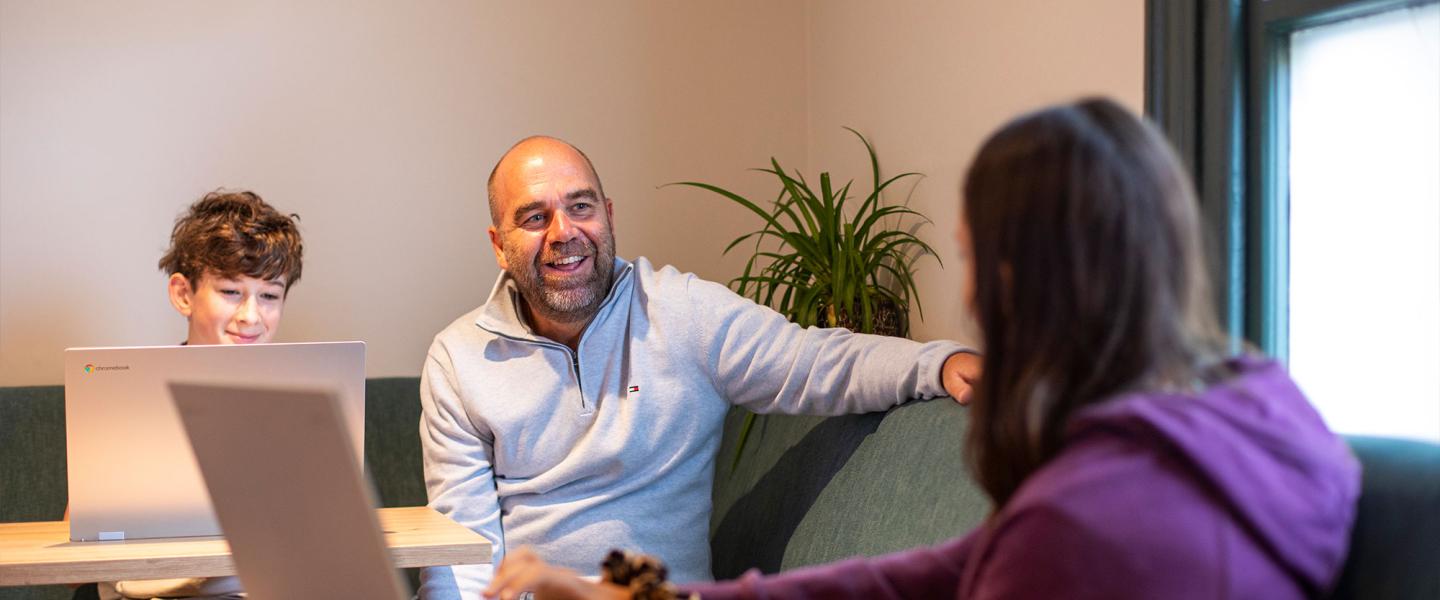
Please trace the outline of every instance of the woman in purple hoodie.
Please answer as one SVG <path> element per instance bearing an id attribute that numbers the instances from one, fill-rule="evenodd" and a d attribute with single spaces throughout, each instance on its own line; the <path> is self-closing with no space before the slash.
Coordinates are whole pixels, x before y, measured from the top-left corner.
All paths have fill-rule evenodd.
<path id="1" fill-rule="evenodd" d="M 973 474 L 997 508 L 976 532 L 944 544 L 875 558 L 857 559 L 766 576 L 752 571 L 735 581 L 687 586 L 702 598 L 1306 598 L 1325 594 L 1343 565 L 1359 484 L 1359 467 L 1344 443 L 1329 431 L 1280 364 L 1257 356 L 1228 356 L 1228 344 L 1215 325 L 1202 257 L 1196 198 L 1182 168 L 1159 133 L 1110 100 L 1090 99 L 1021 116 L 989 137 L 964 181 L 965 215 L 956 232 L 969 273 L 962 285 L 984 335 L 984 379 L 976 389 L 966 443 Z M 579 580 L 522 549 L 508 556 L 486 594 L 508 599 L 527 589 L 540 598 L 628 598 L 629 589 Z"/>

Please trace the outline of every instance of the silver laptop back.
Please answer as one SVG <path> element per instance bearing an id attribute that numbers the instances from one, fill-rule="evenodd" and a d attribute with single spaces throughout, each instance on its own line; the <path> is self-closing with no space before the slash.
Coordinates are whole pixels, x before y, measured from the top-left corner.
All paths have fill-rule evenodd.
<path id="1" fill-rule="evenodd" d="M 335 395 L 327 390 L 191 385 L 177 382 L 170 385 L 176 406 L 188 434 L 229 545 L 241 583 L 250 598 L 262 600 L 325 598 L 368 598 L 400 600 L 404 597 L 376 518 L 374 492 L 350 454 L 352 443 Z"/>
<path id="2" fill-rule="evenodd" d="M 351 438 L 354 464 L 363 465 L 364 397 L 364 342 L 330 342 L 326 343 L 109 348 L 74 348 L 65 350 L 66 424 L 71 540 L 83 541 L 219 535 L 220 531 L 205 486 L 167 388 L 170 380 L 224 384 L 256 384 L 336 388 Z"/>

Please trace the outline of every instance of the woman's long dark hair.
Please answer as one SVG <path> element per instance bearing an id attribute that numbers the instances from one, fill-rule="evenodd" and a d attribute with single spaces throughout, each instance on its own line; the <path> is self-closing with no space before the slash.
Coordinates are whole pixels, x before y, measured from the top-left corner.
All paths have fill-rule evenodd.
<path id="1" fill-rule="evenodd" d="M 1204 267 L 1195 198 L 1190 181 L 1162 136 L 1127 110 L 1107 99 L 1089 99 L 1021 116 L 987 139 L 964 178 L 965 214 L 973 244 L 974 307 L 985 342 L 984 378 L 975 391 L 967 450 L 978 481 L 999 507 L 1004 505 L 1024 480 L 1059 452 L 1068 418 L 1077 410 L 1128 391 L 1194 389 L 1223 354 L 1225 345 L 1215 323 Z"/>

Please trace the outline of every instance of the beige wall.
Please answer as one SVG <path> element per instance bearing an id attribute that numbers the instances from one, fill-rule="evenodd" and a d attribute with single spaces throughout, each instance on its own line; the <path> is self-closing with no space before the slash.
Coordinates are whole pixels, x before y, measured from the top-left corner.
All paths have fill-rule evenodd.
<path id="1" fill-rule="evenodd" d="M 978 339 L 958 304 L 958 282 L 963 273 L 952 234 L 959 215 L 959 189 L 962 173 L 985 136 L 1017 113 L 1088 94 L 1107 94 L 1138 112 L 1143 109 L 1144 4 L 1142 0 L 1086 0 L 1078 3 L 1041 0 L 888 1 L 840 0 L 809 4 L 808 120 L 807 154 L 811 171 L 825 170 L 855 178 L 860 188 L 869 172 L 863 147 L 841 125 L 852 127 L 869 137 L 880 157 L 883 172 L 919 171 L 927 176 L 914 187 L 911 205 L 937 223 L 918 230 L 943 258 L 944 270 L 932 259 L 923 260 L 917 283 L 926 314 L 923 322 L 914 317 L 914 336 L 920 339 L 950 338 L 974 341 Z M 902 202 L 910 189 L 901 188 L 890 199 Z"/>
<path id="2" fill-rule="evenodd" d="M 498 155 L 524 134 L 543 132 L 568 138 L 591 155 L 615 204 L 618 251 L 625 256 L 645 255 L 718 280 L 739 270 L 739 256 L 721 261 L 718 250 L 750 225 L 742 213 L 696 192 L 656 186 L 681 179 L 722 180 L 771 155 L 804 155 L 804 38 L 793 33 L 805 21 L 802 2 L 288 2 L 70 2 L 4 0 L 0 5 L 0 385 L 61 383 L 61 351 L 68 346 L 170 344 L 185 338 L 184 322 L 170 307 L 156 262 L 167 244 L 170 225 L 186 204 L 216 186 L 251 187 L 282 210 L 300 213 L 307 251 L 305 275 L 290 297 L 278 341 L 366 339 L 370 376 L 416 375 L 433 333 L 483 300 L 498 273 L 485 233 L 484 180 Z"/>
<path id="3" fill-rule="evenodd" d="M 433 332 L 482 301 L 497 273 L 485 236 L 484 180 L 493 161 L 516 138 L 539 131 L 568 138 L 591 154 L 616 205 L 618 249 L 622 256 L 644 255 L 723 282 L 739 271 L 740 257 L 718 257 L 725 242 L 754 225 L 744 212 L 696 192 L 655 186 L 684 178 L 709 181 L 764 198 L 772 194 L 768 180 L 744 171 L 773 155 L 795 166 L 823 167 L 845 177 L 864 177 L 863 150 L 839 128 L 848 124 L 872 137 L 887 168 L 925 171 L 913 201 L 941 225 L 922 232 L 946 258 L 946 271 L 929 267 L 920 277 L 927 319 L 916 328 L 920 339 L 966 336 L 955 303 L 952 227 L 959 171 L 984 134 L 1017 111 L 1084 93 L 1105 92 L 1138 109 L 1142 91 L 1142 1 L 1134 0 L 979 2 L 750 1 L 742 2 L 385 2 L 119 3 L 0 0 L 0 385 L 59 384 L 61 350 L 67 346 L 165 344 L 183 339 L 185 326 L 164 298 L 164 278 L 155 267 L 174 217 L 190 201 L 218 185 L 253 188 L 282 210 L 300 213 L 307 246 L 306 274 L 289 301 L 280 341 L 367 340 L 370 376 L 415 375 Z"/>

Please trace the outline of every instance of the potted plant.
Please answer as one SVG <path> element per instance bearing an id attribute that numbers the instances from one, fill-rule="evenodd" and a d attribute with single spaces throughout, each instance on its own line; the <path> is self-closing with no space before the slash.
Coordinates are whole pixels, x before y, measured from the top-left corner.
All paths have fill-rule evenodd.
<path id="1" fill-rule="evenodd" d="M 882 192 L 901 179 L 920 175 L 911 171 L 882 180 L 877 156 L 871 143 L 856 130 L 845 127 L 865 145 L 871 165 L 871 190 L 856 206 L 849 195 L 853 180 L 837 188 L 828 172 L 821 172 L 816 189 L 797 170 L 792 177 L 773 156 L 769 168 L 754 169 L 774 176 L 781 188 L 769 207 L 717 186 L 698 182 L 669 183 L 708 190 L 750 210 L 762 219 L 764 227 L 734 239 L 724 250 L 725 254 L 745 242 L 754 241 L 753 249 L 742 274 L 729 282 L 735 292 L 771 307 L 801 326 L 842 327 L 859 332 L 906 337 L 910 334 L 909 311 L 912 300 L 923 320 L 923 312 L 914 279 L 914 264 L 925 255 L 940 259 L 930 246 L 902 227 L 906 216 L 914 216 L 913 228 L 932 221 L 908 206 L 885 204 Z M 748 415 L 740 433 L 733 470 L 754 423 L 754 413 Z"/>

